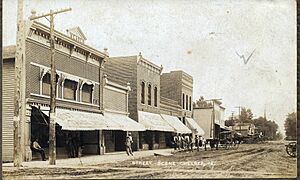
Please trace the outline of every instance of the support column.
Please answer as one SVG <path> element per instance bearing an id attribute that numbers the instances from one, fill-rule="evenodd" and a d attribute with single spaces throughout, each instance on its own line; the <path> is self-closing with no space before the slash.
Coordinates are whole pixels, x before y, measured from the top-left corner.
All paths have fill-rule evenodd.
<path id="1" fill-rule="evenodd" d="M 25 126 L 24 131 L 25 129 L 24 133 L 25 152 L 24 160 L 27 161 L 31 161 L 32 159 L 31 142 L 31 112 L 32 108 L 27 104 L 26 105 L 26 111 L 25 124 L 24 124 Z"/>
<path id="2" fill-rule="evenodd" d="M 105 145 L 105 140 L 103 130 L 99 130 L 99 141 L 100 155 L 104 155 L 106 150 Z"/>

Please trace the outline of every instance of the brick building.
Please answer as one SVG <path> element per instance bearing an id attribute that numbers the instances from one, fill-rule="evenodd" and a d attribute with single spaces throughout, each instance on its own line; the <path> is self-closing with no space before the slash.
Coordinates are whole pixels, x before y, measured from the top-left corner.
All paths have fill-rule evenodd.
<path id="1" fill-rule="evenodd" d="M 140 54 L 136 56 L 116 57 L 110 57 L 105 66 L 105 72 L 111 80 L 116 82 L 116 83 L 125 85 L 128 81 L 131 85 L 131 91 L 129 94 L 129 101 L 128 99 L 129 107 L 130 117 L 146 127 L 147 131 L 133 134 L 134 142 L 134 149 L 151 149 L 164 148 L 170 145 L 172 133 L 180 131 L 190 132 L 190 130 L 181 125 L 180 121 L 176 118 L 175 119 L 167 115 L 171 115 L 177 117 L 181 115 L 180 106 L 178 106 L 176 102 L 171 99 L 163 98 L 161 96 L 161 78 L 162 66 L 155 65 Z M 164 112 L 164 116 L 160 113 Z M 178 124 L 175 128 L 174 124 Z"/>
<path id="2" fill-rule="evenodd" d="M 193 135 L 197 134 L 202 136 L 203 135 L 203 131 L 201 127 L 193 120 L 192 116 L 193 106 L 192 108 L 193 90 L 193 77 L 185 72 L 180 70 L 176 71 L 172 71 L 167 73 L 163 73 L 161 76 L 160 87 L 161 85 L 161 96 L 162 100 L 166 100 L 168 99 L 172 101 L 175 103 L 178 109 L 177 110 L 176 116 L 181 120 L 181 122 L 191 129 L 193 133 Z M 167 103 L 162 103 L 165 104 Z"/>
<path id="3" fill-rule="evenodd" d="M 124 149 L 124 147 L 116 146 L 116 142 L 123 141 L 127 131 L 144 131 L 144 127 L 128 117 L 128 95 L 130 91 L 129 83 L 123 86 L 109 81 L 103 74 L 103 65 L 108 57 L 106 50 L 102 52 L 95 49 L 85 44 L 86 38 L 78 26 L 68 30 L 66 35 L 55 30 L 55 45 L 56 51 L 55 55 L 56 71 L 56 94 L 57 98 L 56 103 L 56 134 L 57 140 L 56 144 L 57 158 L 64 157 L 67 155 L 65 145 L 68 137 L 77 138 L 80 144 L 84 146 L 83 154 L 99 154 Z M 33 139 L 39 137 L 41 146 L 47 149 L 48 145 L 49 124 L 50 80 L 50 66 L 49 27 L 35 21 L 35 22 L 25 22 L 25 52 L 24 56 L 25 62 L 25 66 L 21 90 L 24 95 L 23 107 L 21 111 L 21 149 L 23 160 L 27 161 L 32 159 L 31 143 Z M 13 142 L 14 76 L 14 63 L 16 50 L 16 46 L 4 47 L 3 60 L 3 153 L 3 161 L 13 161 Z"/>

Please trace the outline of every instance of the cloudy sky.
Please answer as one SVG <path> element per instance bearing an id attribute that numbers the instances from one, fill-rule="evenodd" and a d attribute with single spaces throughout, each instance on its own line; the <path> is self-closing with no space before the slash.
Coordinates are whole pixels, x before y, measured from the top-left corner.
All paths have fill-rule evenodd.
<path id="1" fill-rule="evenodd" d="M 292 0 L 242 0 L 186 1 L 174 0 L 170 1 L 150 0 L 139 1 L 135 0 L 114 0 L 110 1 L 98 0 L 24 0 L 24 17 L 29 17 L 32 8 L 36 10 L 38 14 L 46 13 L 51 9 L 72 8 L 71 12 L 60 14 L 55 17 L 55 29 L 64 32 L 69 28 L 76 26 L 80 27 L 88 39 L 86 43 L 99 50 L 107 47 L 111 56 L 136 55 L 140 52 L 147 59 L 159 65 L 163 64 L 164 72 L 181 69 L 194 77 L 194 100 L 203 95 L 206 99 L 215 98 L 221 98 L 226 109 L 226 118 L 232 113 L 239 114 L 235 106 L 244 106 L 251 109 L 256 117 L 262 116 L 265 106 L 268 118 L 276 121 L 280 126 L 282 133 L 284 120 L 288 112 L 296 111 L 296 1 Z M 3 0 L 3 45 L 15 44 L 16 34 L 16 18 L 17 0 Z M 40 21 L 49 24 L 44 19 Z M 247 60 L 251 56 L 245 64 L 243 57 Z"/>

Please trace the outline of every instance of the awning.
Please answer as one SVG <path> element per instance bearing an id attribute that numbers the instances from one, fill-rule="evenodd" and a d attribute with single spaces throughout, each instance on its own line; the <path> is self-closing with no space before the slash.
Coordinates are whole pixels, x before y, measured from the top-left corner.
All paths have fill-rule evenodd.
<path id="1" fill-rule="evenodd" d="M 204 134 L 204 132 L 202 128 L 196 123 L 194 119 L 190 118 L 186 118 L 187 124 L 188 127 L 193 130 L 196 130 L 196 133 L 199 135 L 203 136 Z"/>
<path id="2" fill-rule="evenodd" d="M 123 114 L 111 113 L 105 112 L 104 114 L 104 118 L 107 120 L 112 121 L 119 125 L 120 130 L 127 131 L 144 131 L 146 130 L 145 126 L 135 121 L 127 116 L 128 115 Z"/>
<path id="3" fill-rule="evenodd" d="M 161 115 L 165 121 L 167 121 L 169 124 L 170 125 L 175 129 L 177 133 L 181 133 L 184 134 L 188 133 L 192 133 L 192 131 L 181 122 L 178 118 L 178 117 L 173 116 L 169 115 L 161 114 Z"/>
<path id="4" fill-rule="evenodd" d="M 221 125 L 220 124 L 221 131 L 231 131 L 229 127 Z"/>
<path id="5" fill-rule="evenodd" d="M 74 111 L 65 109 L 61 109 L 57 108 L 56 111 L 56 123 L 62 126 L 62 130 L 80 131 L 97 130 L 118 130 L 120 126 L 116 123 L 112 121 L 105 120 L 104 116 L 100 114 L 78 111 Z M 43 111 L 44 114 L 49 115 L 49 111 Z"/>
<path id="6" fill-rule="evenodd" d="M 142 111 L 138 111 L 138 117 L 139 123 L 143 124 L 147 130 L 163 131 L 170 132 L 176 132 L 176 130 L 172 127 L 164 120 L 160 114 L 151 113 Z"/>

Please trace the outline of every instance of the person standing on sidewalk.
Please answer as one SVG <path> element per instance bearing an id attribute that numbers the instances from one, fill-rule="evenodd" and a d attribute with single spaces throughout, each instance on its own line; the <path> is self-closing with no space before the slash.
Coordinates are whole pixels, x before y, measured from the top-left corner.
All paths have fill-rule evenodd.
<path id="1" fill-rule="evenodd" d="M 190 134 L 189 139 L 190 145 L 189 143 L 190 147 L 190 151 L 194 152 L 193 151 L 193 150 L 195 142 L 195 138 L 193 138 L 192 134 Z"/>
<path id="2" fill-rule="evenodd" d="M 177 134 L 173 136 L 173 142 L 174 146 L 173 144 L 174 150 L 176 150 L 179 148 L 177 147 L 178 143 L 178 138 Z"/>
<path id="3" fill-rule="evenodd" d="M 126 146 L 126 152 L 128 156 L 132 155 L 133 156 L 132 150 L 131 146 L 133 142 L 131 135 L 131 133 L 127 133 L 129 134 L 127 135 L 125 144 Z"/>
<path id="4" fill-rule="evenodd" d="M 195 135 L 195 145 L 197 148 L 198 153 L 199 151 L 199 142 L 200 140 L 198 135 Z"/>

